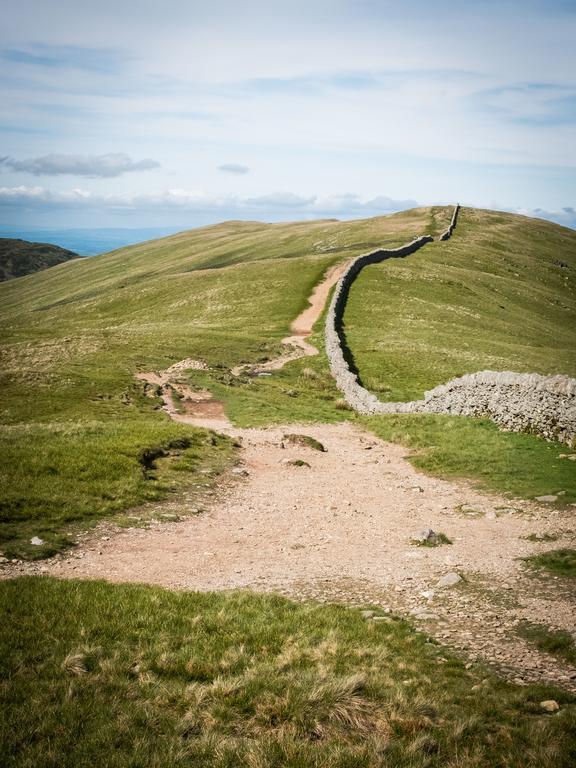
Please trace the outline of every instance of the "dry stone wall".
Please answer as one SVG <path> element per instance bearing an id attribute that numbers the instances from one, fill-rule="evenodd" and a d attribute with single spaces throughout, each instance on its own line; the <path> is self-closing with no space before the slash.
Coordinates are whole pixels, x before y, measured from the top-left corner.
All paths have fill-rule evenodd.
<path id="1" fill-rule="evenodd" d="M 336 285 L 327 314 L 325 329 L 326 350 L 332 374 L 347 403 L 360 414 L 373 414 L 428 413 L 471 416 L 489 418 L 505 430 L 530 432 L 574 446 L 576 439 L 576 379 L 565 376 L 546 376 L 508 372 L 483 371 L 459 377 L 426 392 L 423 400 L 407 402 L 382 402 L 362 386 L 351 366 L 342 328 L 344 311 L 350 287 L 359 273 L 366 265 L 378 263 L 391 258 L 401 258 L 412 254 L 434 238 L 423 236 L 400 248 L 391 250 L 378 250 L 358 257 L 350 264 Z M 450 238 L 456 224 L 459 206 L 455 207 L 450 226 L 439 238 L 443 240 Z"/>
<path id="2" fill-rule="evenodd" d="M 446 240 L 450 238 L 455 228 L 457 221 L 458 214 L 461 206 L 457 203 L 454 209 L 449 227 L 440 235 L 439 239 L 442 241 Z"/>

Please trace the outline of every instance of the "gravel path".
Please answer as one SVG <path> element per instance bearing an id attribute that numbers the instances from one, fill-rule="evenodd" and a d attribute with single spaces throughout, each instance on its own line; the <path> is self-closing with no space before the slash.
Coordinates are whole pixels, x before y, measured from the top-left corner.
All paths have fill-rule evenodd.
<path id="1" fill-rule="evenodd" d="M 152 506 L 155 515 L 180 518 L 180 522 L 149 522 L 150 506 L 140 511 L 148 527 L 118 528 L 108 521 L 82 536 L 74 553 L 41 563 L 2 563 L 0 578 L 36 573 L 67 577 L 156 584 L 175 589 L 220 590 L 240 588 L 279 592 L 294 598 L 376 605 L 411 618 L 418 626 L 472 659 L 482 659 L 517 681 L 549 680 L 576 691 L 576 670 L 529 646 L 515 633 L 519 622 L 525 620 L 576 633 L 574 597 L 560 578 L 537 576 L 526 569 L 521 557 L 574 544 L 573 515 L 523 501 L 482 494 L 462 482 L 449 482 L 419 474 L 407 460 L 405 448 L 383 442 L 348 422 L 335 425 L 291 425 L 284 428 L 239 430 L 226 419 L 222 405 L 207 392 L 193 393 L 177 377 L 184 369 L 205 365 L 188 359 L 164 372 L 138 375 L 149 384 L 162 387 L 166 411 L 174 420 L 214 429 L 242 440 L 242 466 L 228 473 L 217 492 L 208 497 L 204 513 L 197 515 L 197 499 L 183 493 L 176 499 Z M 287 344 L 296 347 L 266 366 L 271 371 L 300 356 L 317 352 L 306 340 L 345 264 L 330 270 L 310 298 L 310 306 L 293 323 Z M 454 543 L 433 548 L 413 546 L 412 535 L 429 528 L 447 535 Z M 290 444 L 283 435 L 297 432 L 313 437 L 325 445 L 325 452 Z M 171 385 L 187 398 L 187 414 L 178 414 L 170 396 Z M 447 574 L 458 574 L 463 579 L 451 588 L 436 585 Z M 530 542 L 524 537 L 549 533 L 559 537 L 553 542 Z M 291 464 L 300 460 L 310 466 Z"/>
<path id="2" fill-rule="evenodd" d="M 569 516 L 522 502 L 479 493 L 465 484 L 443 481 L 420 474 L 405 460 L 406 449 L 377 440 L 349 423 L 254 430 L 224 429 L 243 442 L 241 473 L 231 473 L 204 513 L 173 523 L 153 523 L 149 529 L 115 529 L 108 523 L 88 535 L 74 554 L 42 564 L 16 564 L 11 573 L 38 572 L 59 576 L 150 583 L 178 589 L 213 590 L 248 588 L 259 591 L 276 591 L 294 597 L 353 603 L 373 603 L 408 616 L 435 637 L 475 658 L 482 658 L 518 680 L 553 680 L 576 690 L 576 670 L 532 649 L 514 633 L 521 618 L 575 632 L 573 603 L 559 580 L 539 578 L 528 572 L 519 557 L 573 543 Z M 430 548 L 411 545 L 412 534 L 428 527 L 444 532 L 454 544 Z M 284 433 L 297 431 L 315 438 L 327 448 L 325 453 L 284 441 Z M 186 516 L 194 511 L 184 497 L 155 507 L 160 513 Z M 561 535 L 554 543 L 532 543 L 522 537 L 548 532 Z M 455 586 L 440 588 L 435 584 L 448 573 L 458 573 L 466 579 Z M 288 463 L 303 459 L 310 467 Z"/>

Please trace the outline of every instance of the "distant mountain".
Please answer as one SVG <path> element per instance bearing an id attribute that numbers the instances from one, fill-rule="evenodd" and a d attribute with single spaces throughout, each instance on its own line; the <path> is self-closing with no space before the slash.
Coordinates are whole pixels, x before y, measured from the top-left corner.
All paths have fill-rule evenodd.
<path id="1" fill-rule="evenodd" d="M 19 239 L 0 238 L 0 282 L 42 270 L 79 257 L 77 253 L 52 244 L 31 242 Z"/>

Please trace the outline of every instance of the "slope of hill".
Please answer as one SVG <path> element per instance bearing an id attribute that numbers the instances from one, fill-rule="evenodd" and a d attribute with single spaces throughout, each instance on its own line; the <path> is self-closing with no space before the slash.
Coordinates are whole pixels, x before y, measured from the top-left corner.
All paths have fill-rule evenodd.
<path id="1" fill-rule="evenodd" d="M 201 431 L 167 421 L 156 398 L 147 397 L 133 375 L 140 371 L 162 370 L 187 357 L 202 361 L 209 368 L 188 373 L 194 387 L 207 386 L 224 404 L 229 417 L 241 426 L 300 421 L 335 421 L 356 417 L 343 409 L 323 354 L 295 362 L 265 378 L 230 376 L 230 368 L 275 357 L 292 321 L 306 305 L 309 293 L 329 267 L 380 246 L 395 247 L 423 233 L 440 234 L 450 221 L 451 208 L 433 208 L 354 222 L 327 221 L 272 225 L 247 222 L 229 222 L 130 247 L 10 282 L 0 286 L 0 320 L 5 330 L 2 348 L 2 469 L 6 499 L 2 502 L 4 552 L 44 555 L 59 547 L 72 523 L 91 521 L 164 493 L 194 479 L 205 485 L 208 469 L 217 470 L 231 450 L 226 440 L 212 444 Z M 505 214 L 465 210 L 455 240 L 431 245 L 406 261 L 369 268 L 352 291 L 345 329 L 363 378 L 376 391 L 407 397 L 458 373 L 487 367 L 573 373 L 576 329 L 571 279 L 576 234 L 554 225 Z M 555 462 L 558 450 L 528 436 L 504 435 L 488 424 L 456 419 L 441 462 L 436 457 L 429 468 L 443 470 L 454 459 L 451 473 L 500 477 L 495 487 L 522 493 L 552 492 L 557 484 L 572 498 L 572 462 Z M 449 419 L 404 420 L 380 418 L 367 421 L 380 435 L 441 445 Z M 46 542 L 42 549 L 22 544 L 36 534 Z M 480 465 L 497 456 L 493 473 L 480 472 Z M 145 467 L 146 457 L 157 456 L 154 470 Z M 488 456 L 473 454 L 476 439 Z M 320 329 L 312 341 L 323 349 Z M 406 354 L 402 354 L 403 328 L 406 332 Z"/>
<path id="2" fill-rule="evenodd" d="M 44 243 L 31 242 L 19 239 L 0 238 L 0 282 L 33 273 L 74 259 L 79 258 L 78 254 L 55 245 Z"/>
<path id="3" fill-rule="evenodd" d="M 427 390 L 458 376 L 486 369 L 576 376 L 576 232 L 544 221 L 490 211 L 462 208 L 455 236 L 446 242 L 434 242 L 408 259 L 392 260 L 365 268 L 350 291 L 344 320 L 347 339 L 365 386 L 384 400 L 416 400 Z"/>
<path id="4" fill-rule="evenodd" d="M 576 462 L 559 458 L 565 447 L 529 435 L 500 433 L 491 423 L 465 418 L 408 416 L 359 418 L 344 407 L 323 353 L 275 367 L 291 324 L 307 303 L 311 290 L 358 253 L 445 229 L 451 209 L 421 209 L 365 222 L 276 225 L 231 222 L 66 265 L 0 286 L 0 317 L 5 333 L 2 355 L 2 552 L 7 556 L 46 557 L 76 538 L 77 551 L 43 564 L 0 561 L 0 577 L 43 574 L 0 583 L 7 618 L 2 627 L 6 753 L 15 765 L 118 765 L 283 765 L 362 765 L 445 766 L 567 766 L 574 764 L 575 680 L 571 578 L 575 570 L 570 502 L 576 501 Z M 506 284 L 506 302 L 520 292 L 535 314 L 523 336 L 529 361 L 543 372 L 574 365 L 568 349 L 573 342 L 571 291 L 550 272 L 548 240 L 565 269 L 571 269 L 574 241 L 562 231 L 524 228 L 515 216 L 496 223 L 487 212 L 465 211 L 465 224 L 478 215 L 495 243 L 488 255 L 465 226 L 450 244 L 456 251 L 426 245 L 429 259 L 403 261 L 406 291 L 396 309 L 396 322 L 409 322 L 422 305 L 428 324 L 408 332 L 404 383 L 428 381 L 422 359 L 429 356 L 437 375 L 450 375 L 463 363 L 511 367 L 521 355 L 513 340 L 521 310 L 497 326 L 498 359 L 486 363 L 495 308 L 485 297 L 508 258 L 527 263 L 525 285 Z M 392 301 L 384 265 L 361 275 L 352 292 L 345 325 L 353 354 L 382 395 L 392 369 L 371 371 L 369 343 L 378 349 L 384 367 Z M 290 424 L 290 431 L 225 429 L 228 438 L 199 428 L 175 394 L 188 386 L 202 400 L 204 387 L 219 398 L 233 422 L 246 425 Z M 423 475 L 407 465 L 402 448 L 377 441 L 362 427 L 420 448 L 411 460 L 433 473 L 463 475 L 514 498 Z M 413 526 L 442 525 L 439 550 L 410 547 Z M 236 586 L 357 607 L 329 606 L 231 590 Z M 455 353 L 443 369 L 439 337 L 448 323 Z M 563 488 L 552 507 L 523 499 Z M 81 528 L 113 513 L 112 522 L 83 537 Z M 219 473 L 234 461 L 244 465 L 216 484 Z M 160 411 L 159 382 L 175 420 Z M 507 682 L 487 671 L 486 661 L 515 682 Z M 471 313 L 466 291 L 481 292 Z M 322 322 L 311 339 L 322 351 Z M 559 295 L 566 315 L 548 306 Z M 557 339 L 558 354 L 543 350 Z"/>
<path id="5" fill-rule="evenodd" d="M 398 215 L 350 223 L 320 222 L 271 225 L 231 221 L 68 264 L 0 286 L 0 318 L 5 332 L 1 351 L 1 376 L 3 437 L 2 468 L 5 497 L 2 503 L 4 551 L 43 555 L 62 545 L 64 535 L 73 522 L 86 522 L 158 495 L 190 478 L 190 474 L 171 470 L 174 458 L 160 463 L 159 476 L 143 472 L 141 460 L 148 450 L 175 453 L 169 446 L 182 437 L 193 441 L 187 452 L 218 453 L 218 446 L 207 446 L 205 437 L 196 430 L 167 422 L 154 399 L 147 398 L 133 376 L 137 371 L 160 370 L 186 357 L 198 358 L 215 367 L 225 381 L 229 367 L 274 356 L 293 318 L 304 308 L 311 289 L 330 265 L 384 242 L 397 245 L 425 228 L 441 230 L 449 213 L 443 209 L 422 209 Z M 308 413 L 321 402 L 320 416 L 343 417 L 332 405 L 338 394 L 325 370 L 329 403 L 325 405 L 326 391 L 312 392 Z M 269 403 L 268 411 L 288 418 L 295 401 L 281 392 L 263 396 Z M 43 548 L 19 545 L 36 535 L 46 543 Z M 197 458 L 187 458 L 188 469 L 197 465 Z"/>

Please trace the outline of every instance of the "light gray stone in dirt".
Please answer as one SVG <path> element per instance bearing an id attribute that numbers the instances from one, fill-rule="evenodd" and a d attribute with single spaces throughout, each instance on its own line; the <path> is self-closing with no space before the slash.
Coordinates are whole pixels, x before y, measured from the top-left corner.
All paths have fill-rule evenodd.
<path id="1" fill-rule="evenodd" d="M 425 543 L 430 537 L 435 535 L 433 530 L 430 528 L 411 534 L 411 540 L 415 542 L 421 543 Z"/>
<path id="2" fill-rule="evenodd" d="M 232 474 L 239 476 L 245 477 L 249 476 L 249 472 L 245 469 L 241 467 L 237 467 L 233 469 L 232 470 Z"/>
<path id="3" fill-rule="evenodd" d="M 412 542 L 421 545 L 426 545 L 426 544 L 434 546 L 441 544 L 441 538 L 433 529 L 429 528 L 412 534 L 411 539 Z"/>
<path id="4" fill-rule="evenodd" d="M 541 496 L 535 498 L 536 501 L 545 502 L 549 503 L 557 501 L 558 497 L 557 495 L 545 495 Z"/>
<path id="5" fill-rule="evenodd" d="M 439 579 L 437 583 L 436 582 L 436 587 L 442 588 L 443 587 L 450 587 L 455 585 L 462 581 L 462 577 L 455 572 L 450 572 Z"/>
<path id="6" fill-rule="evenodd" d="M 540 708 L 546 712 L 553 713 L 559 711 L 560 707 L 557 701 L 553 700 L 545 700 L 540 703 Z"/>
<path id="7" fill-rule="evenodd" d="M 31 538 L 30 543 L 35 546 L 40 546 L 44 544 L 44 540 L 36 536 L 35 536 Z"/>

